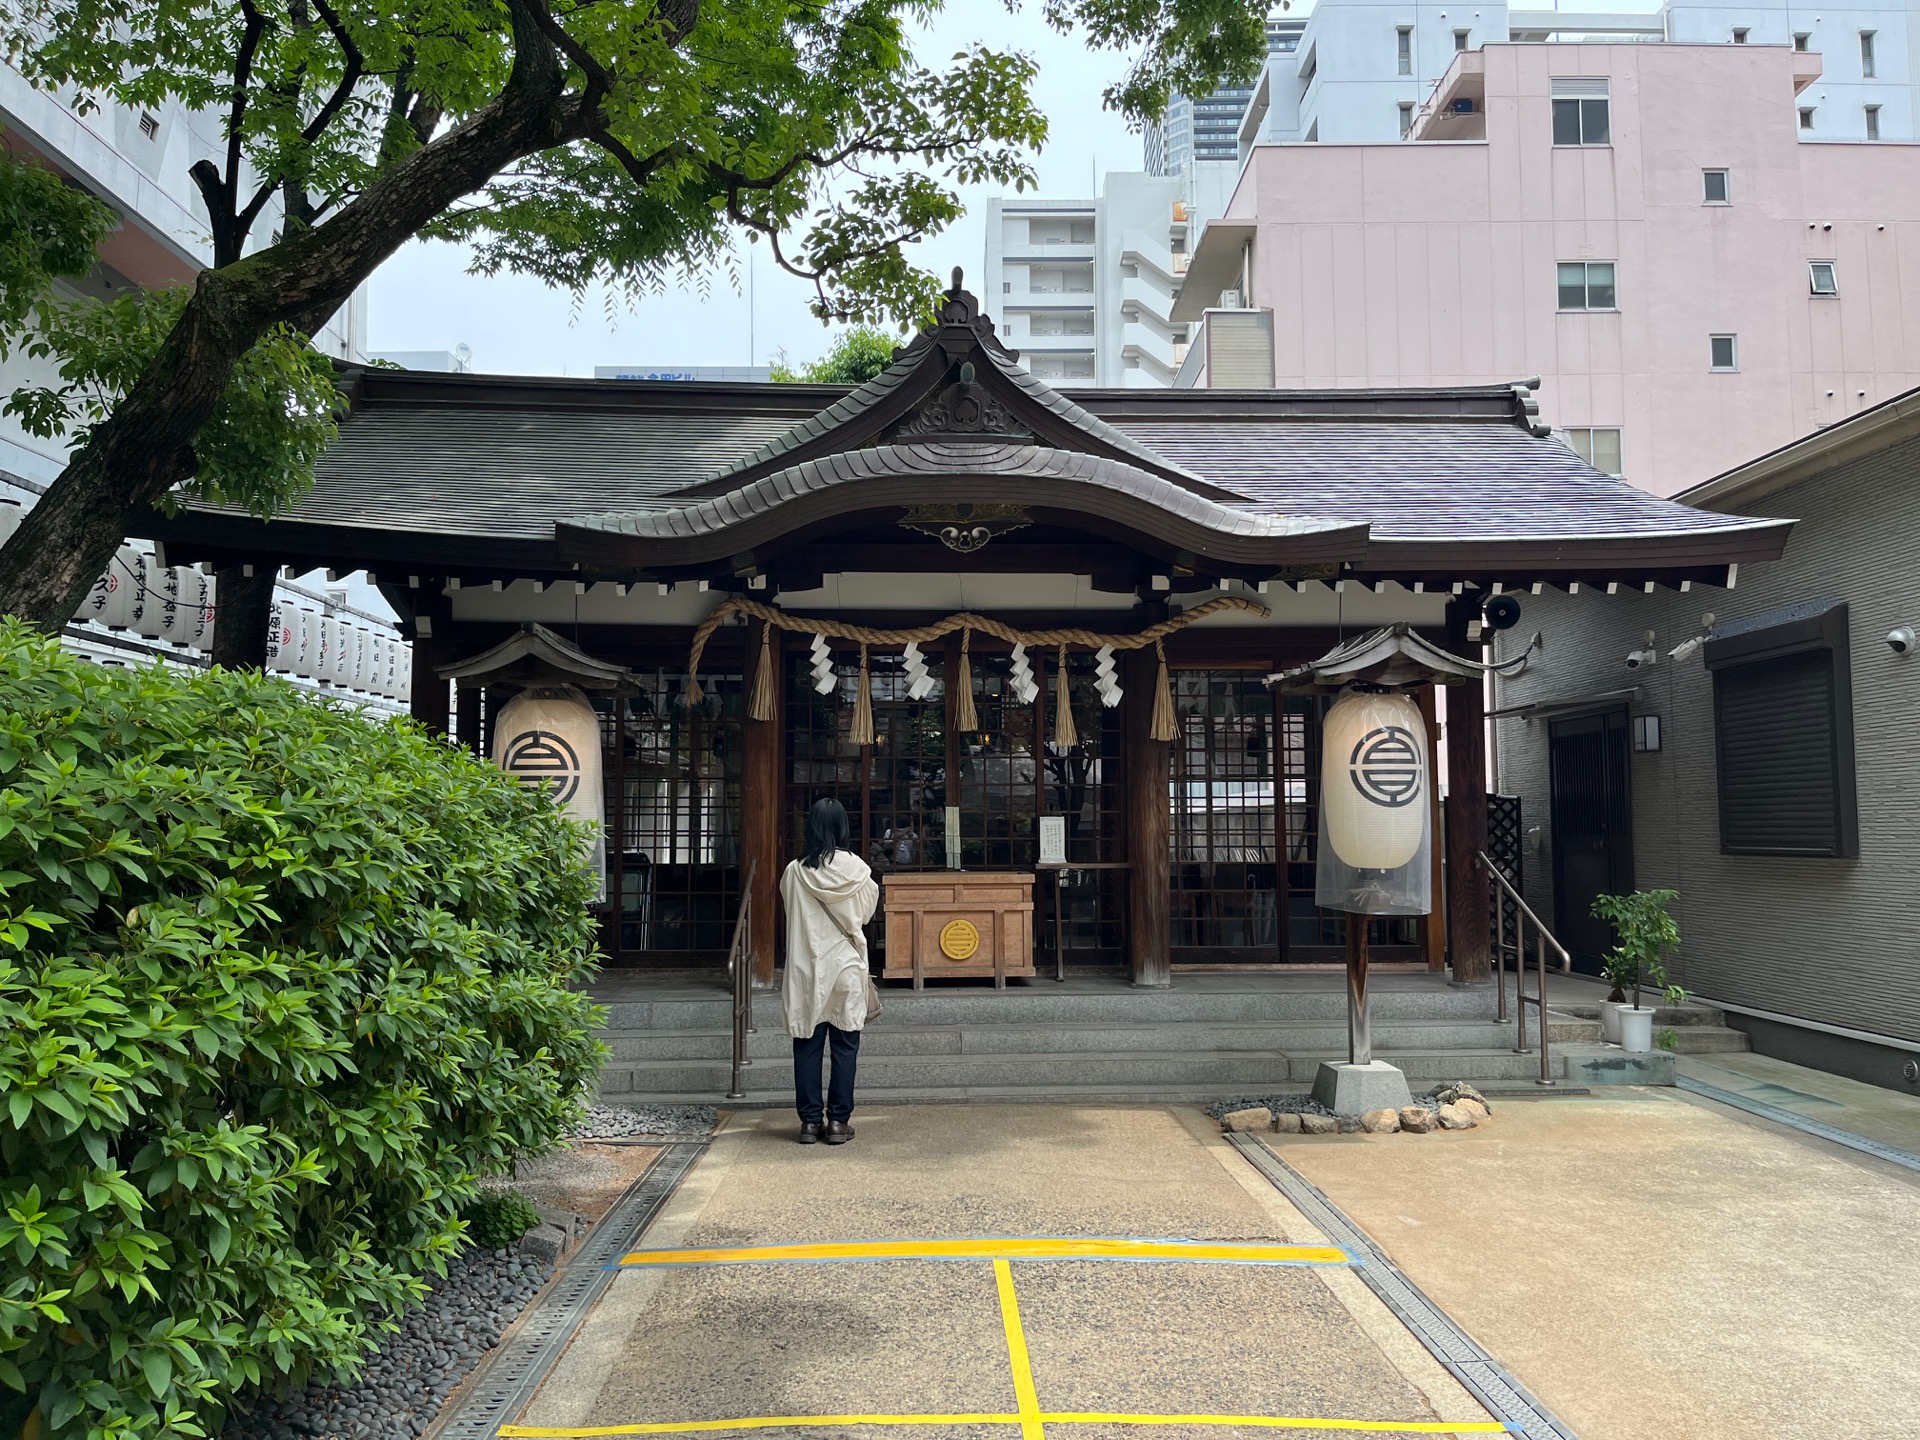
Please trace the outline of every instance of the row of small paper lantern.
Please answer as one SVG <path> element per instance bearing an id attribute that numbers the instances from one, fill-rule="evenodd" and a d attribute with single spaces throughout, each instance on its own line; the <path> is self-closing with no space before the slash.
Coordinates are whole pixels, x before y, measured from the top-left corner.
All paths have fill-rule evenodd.
<path id="1" fill-rule="evenodd" d="M 344 619 L 331 618 L 301 607 L 280 603 L 274 606 L 270 622 L 266 663 L 268 669 L 390 699 L 405 699 L 411 692 L 413 657 L 411 647 L 396 636 Z"/>
<path id="2" fill-rule="evenodd" d="M 390 699 L 403 699 L 411 692 L 411 648 L 393 634 L 280 601 L 272 608 L 266 656 L 268 670 Z M 216 596 L 215 581 L 193 567 L 161 567 L 154 558 L 124 546 L 89 592 L 76 618 L 169 644 L 204 651 L 212 649 Z"/>

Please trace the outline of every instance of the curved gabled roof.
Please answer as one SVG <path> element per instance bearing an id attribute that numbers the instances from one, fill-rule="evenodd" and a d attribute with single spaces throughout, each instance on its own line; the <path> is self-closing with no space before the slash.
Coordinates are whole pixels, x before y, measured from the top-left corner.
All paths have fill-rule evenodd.
<path id="1" fill-rule="evenodd" d="M 1367 528 L 1362 521 L 1288 515 L 1250 506 L 1223 504 L 1130 464 L 1103 456 L 1017 443 L 943 441 L 875 446 L 836 452 L 751 479 L 719 494 L 688 498 L 668 497 L 644 507 L 577 517 L 556 524 L 556 539 L 564 556 L 584 562 L 688 566 L 735 555 L 818 523 L 866 511 L 924 503 L 932 493 L 945 503 L 1013 504 L 1036 510 L 1072 513 L 1136 532 L 1159 546 L 1171 545 L 1208 558 L 1243 563 L 1304 563 L 1359 559 L 1366 552 Z"/>
<path id="2" fill-rule="evenodd" d="M 933 403 L 962 375 L 1007 424 L 1006 438 L 1037 438 L 1048 444 L 1122 460 L 1198 493 L 1229 502 L 1234 498 L 1198 473 L 1163 456 L 1149 446 L 1084 409 L 1018 365 L 1018 356 L 1001 345 L 975 297 L 961 289 L 956 271 L 954 288 L 947 293 L 937 324 L 921 331 L 887 368 L 820 411 L 733 462 L 685 487 L 687 496 L 710 496 L 807 460 L 893 438 L 919 407 Z"/>

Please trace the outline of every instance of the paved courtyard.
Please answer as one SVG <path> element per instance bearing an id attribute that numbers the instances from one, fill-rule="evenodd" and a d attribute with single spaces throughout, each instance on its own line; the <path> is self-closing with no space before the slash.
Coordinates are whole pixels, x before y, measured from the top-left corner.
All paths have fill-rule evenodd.
<path id="1" fill-rule="evenodd" d="M 1489 1433 L 1501 1429 L 1357 1279 L 1342 1256 L 1194 1110 L 936 1106 L 869 1109 L 857 1115 L 858 1139 L 844 1149 L 794 1146 L 789 1116 L 736 1115 L 645 1238 L 647 1251 L 788 1246 L 813 1242 L 1099 1237 L 1250 1242 L 1272 1261 L 994 1258 L 1008 1248 L 989 1243 L 968 1259 L 759 1259 L 746 1263 L 625 1266 L 510 1436 L 645 1433 L 654 1428 L 735 1430 L 744 1421 L 784 1419 L 797 1434 L 828 1430 L 821 1416 L 870 1421 L 859 1433 L 1119 1436 L 1151 1417 L 1157 1434 L 1266 1433 L 1231 1419 L 1316 1421 L 1383 1436 Z"/>

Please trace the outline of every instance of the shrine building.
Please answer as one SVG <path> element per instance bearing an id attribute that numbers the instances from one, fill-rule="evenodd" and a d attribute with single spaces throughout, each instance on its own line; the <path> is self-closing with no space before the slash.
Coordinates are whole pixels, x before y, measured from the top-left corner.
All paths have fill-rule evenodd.
<path id="1" fill-rule="evenodd" d="M 1265 679 L 1375 627 L 1401 621 L 1456 655 L 1478 659 L 1488 602 L 1535 593 L 1733 586 L 1741 566 L 1780 555 L 1790 522 L 1702 511 L 1645 493 L 1590 467 L 1540 425 L 1528 385 L 1352 391 L 1054 390 L 1019 366 L 957 277 L 937 317 L 865 385 L 636 382 L 351 371 L 351 409 L 306 498 L 271 522 L 194 501 L 145 528 L 173 564 L 203 563 L 220 575 L 220 621 L 266 666 L 271 580 L 281 568 L 371 572 L 415 646 L 411 706 L 417 719 L 485 752 L 506 698 L 541 674 L 570 676 L 592 694 L 601 740 L 609 966 L 681 971 L 722 965 L 744 900 L 751 902 L 754 972 L 770 982 L 777 961 L 776 885 L 816 798 L 838 797 L 897 917 L 957 872 L 991 886 L 1018 972 L 1099 971 L 1151 987 L 1175 983 L 1182 968 L 1340 963 L 1346 917 L 1314 905 L 1322 696 L 1276 694 Z M 1374 919 L 1373 962 L 1486 976 L 1486 885 L 1473 859 L 1490 844 L 1479 689 L 1456 685 L 1447 697 L 1447 816 L 1434 796 L 1435 860 L 1454 917 Z M 870 942 L 895 975 L 913 930 L 876 918 Z"/>

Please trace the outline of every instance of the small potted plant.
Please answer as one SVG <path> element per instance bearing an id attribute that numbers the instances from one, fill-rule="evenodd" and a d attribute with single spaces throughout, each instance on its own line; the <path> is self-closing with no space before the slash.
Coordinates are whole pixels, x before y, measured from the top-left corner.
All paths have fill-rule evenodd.
<path id="1" fill-rule="evenodd" d="M 1657 1010 L 1641 1005 L 1643 975 L 1650 984 L 1664 989 L 1670 1004 L 1684 1003 L 1685 992 L 1667 982 L 1664 962 L 1679 942 L 1678 926 L 1666 908 L 1677 898 L 1677 892 L 1667 889 L 1637 891 L 1627 895 L 1601 895 L 1594 900 L 1591 912 L 1613 924 L 1617 943 L 1605 958 L 1605 975 L 1619 995 L 1631 989 L 1631 1004 L 1614 1006 L 1622 1049 L 1634 1053 L 1646 1053 L 1653 1049 L 1652 1023 Z"/>

